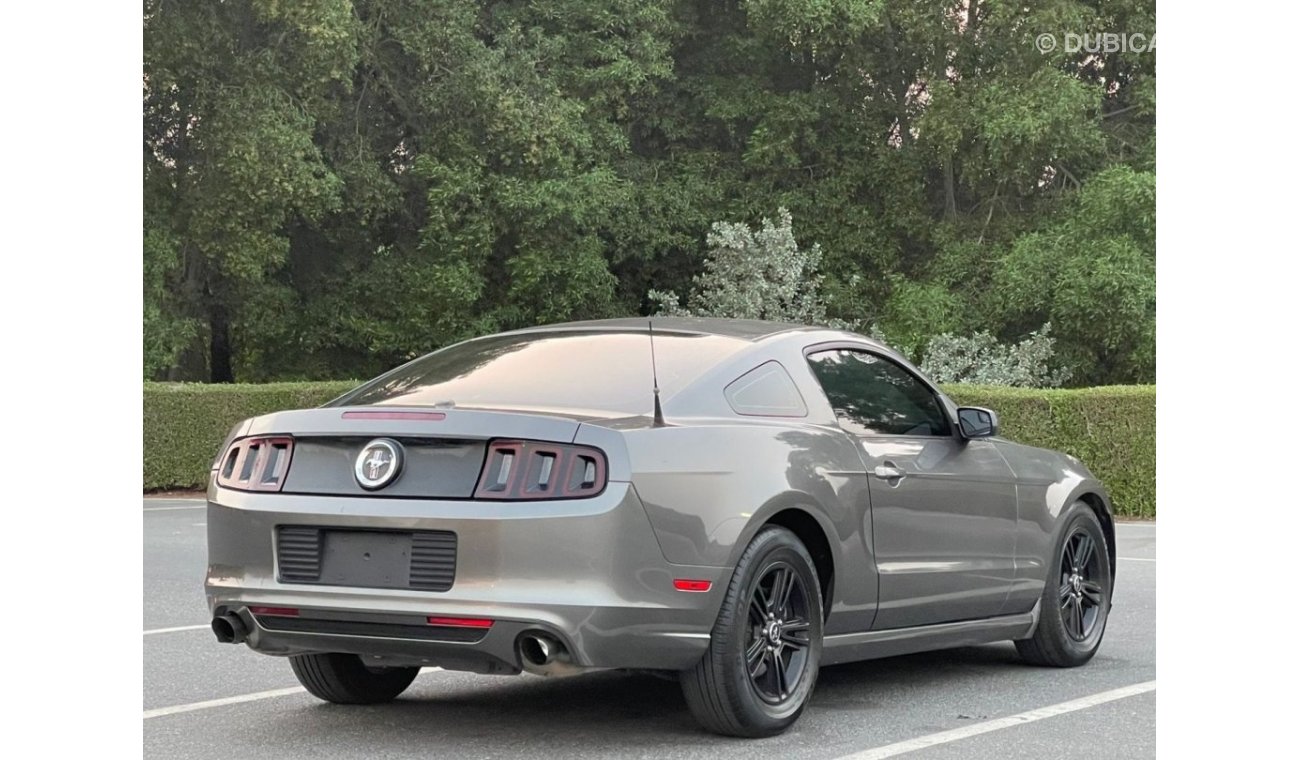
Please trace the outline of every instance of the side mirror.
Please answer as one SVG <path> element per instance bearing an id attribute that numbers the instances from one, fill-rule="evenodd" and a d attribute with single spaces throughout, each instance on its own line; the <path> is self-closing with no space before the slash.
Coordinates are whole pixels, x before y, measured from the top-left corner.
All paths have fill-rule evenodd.
<path id="1" fill-rule="evenodd" d="M 969 439 L 992 437 L 998 435 L 999 429 L 997 414 L 990 409 L 977 407 L 959 407 L 958 416 L 960 431 L 963 437 Z"/>

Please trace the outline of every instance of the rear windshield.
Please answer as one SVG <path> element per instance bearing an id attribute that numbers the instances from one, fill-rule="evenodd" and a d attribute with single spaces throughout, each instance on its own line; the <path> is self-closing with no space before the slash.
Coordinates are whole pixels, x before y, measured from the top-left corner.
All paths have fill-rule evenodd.
<path id="1" fill-rule="evenodd" d="M 414 361 L 365 384 L 332 402 L 331 406 L 388 404 L 399 405 L 428 405 L 450 404 L 459 407 L 568 412 L 593 416 L 626 416 L 652 413 L 651 343 L 646 332 L 559 331 L 492 336 L 448 347 Z M 655 331 L 654 345 L 661 397 L 666 398 L 695 380 L 702 372 L 748 344 L 742 339 L 720 336 Z"/>

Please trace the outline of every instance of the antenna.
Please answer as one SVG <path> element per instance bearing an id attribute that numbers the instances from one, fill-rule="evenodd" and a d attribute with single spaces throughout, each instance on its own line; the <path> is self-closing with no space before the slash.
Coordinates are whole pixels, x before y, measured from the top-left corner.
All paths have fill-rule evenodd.
<path id="1" fill-rule="evenodd" d="M 647 320 L 648 325 L 652 364 L 653 395 L 654 409 L 654 427 L 664 427 L 666 424 L 664 418 L 660 400 L 660 394 L 658 385 L 653 333 L 653 324 L 652 320 Z"/>

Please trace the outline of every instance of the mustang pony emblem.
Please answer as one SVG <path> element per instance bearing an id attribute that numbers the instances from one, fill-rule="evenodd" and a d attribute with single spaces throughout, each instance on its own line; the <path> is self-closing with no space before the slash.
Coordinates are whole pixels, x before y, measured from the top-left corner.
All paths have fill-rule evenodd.
<path id="1" fill-rule="evenodd" d="M 363 448 L 355 461 L 354 470 L 355 477 L 359 485 L 366 490 L 374 490 L 385 487 L 396 478 L 400 471 L 402 463 L 402 447 L 398 442 L 391 439 L 382 438 L 371 441 Z"/>
<path id="2" fill-rule="evenodd" d="M 367 477 L 372 480 L 378 479 L 380 470 L 390 462 L 390 458 L 386 456 L 383 450 L 376 448 L 365 462 L 367 470 Z"/>

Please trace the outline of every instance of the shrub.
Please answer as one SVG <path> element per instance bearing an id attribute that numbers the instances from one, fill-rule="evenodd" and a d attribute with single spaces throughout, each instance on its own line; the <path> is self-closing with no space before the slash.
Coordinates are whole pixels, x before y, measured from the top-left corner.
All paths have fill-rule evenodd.
<path id="1" fill-rule="evenodd" d="M 823 276 L 818 272 L 823 253 L 817 244 L 801 250 L 794 237 L 790 212 L 783 207 L 778 210 L 778 224 L 763 218 L 761 228 L 755 231 L 743 223 L 715 222 L 706 239 L 709 250 L 704 261 L 704 271 L 694 279 L 694 287 L 686 306 L 682 306 L 676 293 L 650 290 L 648 296 L 662 315 L 756 319 L 814 325 L 829 325 L 821 289 Z"/>
<path id="2" fill-rule="evenodd" d="M 1009 345 L 1000 343 L 988 332 L 979 332 L 969 337 L 956 336 L 946 333 L 934 337 L 930 340 L 920 366 L 935 382 L 944 383 L 1046 388 L 1061 386 L 1071 374 L 1068 368 L 1052 367 L 1054 338 L 1049 337 L 1051 325 L 1047 323 L 1020 343 Z"/>

